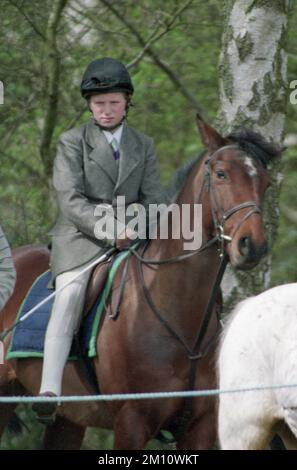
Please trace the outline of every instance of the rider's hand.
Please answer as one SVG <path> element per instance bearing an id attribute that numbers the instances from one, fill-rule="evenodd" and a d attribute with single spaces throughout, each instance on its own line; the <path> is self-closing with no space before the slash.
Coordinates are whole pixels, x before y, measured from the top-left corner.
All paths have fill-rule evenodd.
<path id="1" fill-rule="evenodd" d="M 116 248 L 119 250 L 123 250 L 128 248 L 135 240 L 137 236 L 136 232 L 130 228 L 126 228 L 119 234 L 116 240 Z"/>

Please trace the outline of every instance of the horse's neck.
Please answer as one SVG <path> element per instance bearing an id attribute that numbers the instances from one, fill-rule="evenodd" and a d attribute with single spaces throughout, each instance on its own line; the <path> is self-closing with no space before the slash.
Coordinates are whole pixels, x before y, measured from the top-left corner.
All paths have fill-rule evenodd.
<path id="1" fill-rule="evenodd" d="M 187 250 L 196 250 L 200 247 L 194 243 L 189 245 L 189 234 L 193 234 L 193 238 L 196 243 L 199 241 L 203 245 L 211 238 L 213 231 L 213 222 L 208 189 L 205 183 L 204 168 L 205 157 L 193 167 L 191 172 L 188 176 L 183 188 L 173 205 L 178 207 L 175 223 L 179 226 L 177 232 L 173 221 L 174 217 L 170 218 L 168 217 L 160 223 L 168 223 L 168 239 L 157 239 L 151 243 L 152 255 L 156 256 L 160 259 L 173 258 L 183 253 Z M 200 270 L 195 261 L 193 265 L 193 270 Z M 201 238 L 193 231 L 197 230 L 201 232 Z M 210 257 L 210 250 L 207 250 L 206 257 Z M 200 210 L 202 206 L 201 216 L 200 220 Z M 209 266 L 211 271 L 214 266 Z M 183 229 L 187 229 L 186 235 Z M 175 238 L 176 232 L 179 236 Z M 198 255 L 203 258 L 205 255 Z M 217 251 L 214 248 L 213 252 Z"/>
<path id="2" fill-rule="evenodd" d="M 219 268 L 220 260 L 216 248 L 212 247 L 201 253 L 195 255 L 191 258 L 175 264 L 163 265 L 157 268 L 157 272 L 150 269 L 144 269 L 145 273 L 145 282 L 150 291 L 152 298 L 157 309 L 180 337 L 182 337 L 189 347 L 194 347 L 199 332 L 202 324 L 202 319 L 207 309 L 208 302 L 211 297 Z M 215 324 L 214 319 L 211 321 L 212 327 L 208 332 L 212 332 Z M 164 259 L 162 254 L 161 259 Z"/>
<path id="3" fill-rule="evenodd" d="M 188 329 L 187 337 L 191 338 L 192 332 L 197 330 L 201 316 L 206 307 L 212 292 L 212 288 L 215 282 L 220 263 L 220 258 L 215 245 L 192 256 L 186 260 L 172 264 L 165 265 L 159 268 L 156 273 L 147 273 L 150 286 L 161 301 L 160 307 L 177 327 L 180 330 Z M 180 208 L 184 204 L 202 203 L 203 220 L 203 229 L 202 246 L 208 241 L 213 231 L 213 225 L 207 189 L 204 183 L 204 170 L 201 161 L 194 174 L 189 175 L 187 182 L 177 201 Z M 173 258 L 186 252 L 184 246 L 186 240 L 181 237 L 177 239 L 155 240 L 151 244 L 147 254 L 148 258 L 162 259 Z M 188 321 L 184 322 L 187 315 Z M 201 312 L 199 317 L 198 312 Z"/>

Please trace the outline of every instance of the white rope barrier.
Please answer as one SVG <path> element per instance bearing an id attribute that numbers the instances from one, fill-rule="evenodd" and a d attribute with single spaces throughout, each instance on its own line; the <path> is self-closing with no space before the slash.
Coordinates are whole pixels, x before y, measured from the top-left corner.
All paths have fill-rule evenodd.
<path id="1" fill-rule="evenodd" d="M 107 394 L 97 395 L 75 396 L 42 397 L 22 396 L 0 397 L 0 403 L 24 403 L 47 402 L 56 402 L 60 403 L 75 402 L 108 401 L 125 400 L 157 399 L 167 398 L 188 397 L 197 397 L 216 396 L 222 394 L 230 394 L 239 393 L 256 392 L 289 388 L 297 388 L 297 384 L 287 384 L 285 385 L 250 386 L 245 388 L 231 389 L 215 389 L 191 391 L 169 392 L 136 393 L 120 394 Z"/>

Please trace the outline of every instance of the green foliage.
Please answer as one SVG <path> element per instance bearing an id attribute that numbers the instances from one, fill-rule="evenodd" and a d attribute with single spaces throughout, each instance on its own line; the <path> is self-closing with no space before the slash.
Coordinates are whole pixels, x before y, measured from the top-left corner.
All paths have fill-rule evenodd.
<path id="1" fill-rule="evenodd" d="M 47 233 L 55 219 L 56 208 L 51 186 L 51 176 L 41 158 L 39 149 L 44 122 L 48 93 L 45 33 L 52 2 L 48 0 L 14 1 L 2 0 L 2 20 L 0 32 L 0 79 L 4 84 L 4 104 L 0 106 L 1 172 L 0 176 L 1 222 L 13 247 L 29 243 L 48 243 Z M 61 73 L 58 115 L 51 150 L 54 159 L 56 142 L 60 133 L 89 119 L 89 112 L 79 92 L 80 79 L 86 66 L 90 61 L 103 56 L 112 56 L 129 65 L 142 51 L 139 34 L 145 43 L 151 38 L 154 31 L 156 36 L 166 28 L 175 11 L 184 4 L 186 0 L 119 0 L 115 2 L 119 18 L 111 13 L 101 1 L 69 0 L 59 27 L 58 39 Z M 163 181 L 168 183 L 174 170 L 186 160 L 196 155 L 202 149 L 195 123 L 195 107 L 147 51 L 137 65 L 130 69 L 136 90 L 129 116 L 129 124 L 154 137 L 160 161 Z M 221 0 L 195 0 L 178 16 L 167 32 L 151 45 L 156 57 L 178 76 L 184 88 L 190 92 L 205 111 L 206 116 L 213 123 L 218 110 L 218 66 L 224 20 Z M 273 283 L 296 281 L 296 220 L 292 215 L 295 211 L 297 176 L 297 146 L 284 155 L 284 179 L 280 204 L 281 212 L 279 238 L 274 248 L 273 271 Z M 1 444 L 1 449 L 33 449 L 41 447 L 42 426 L 37 424 L 30 410 L 20 407 L 20 415 L 30 428 L 22 436 L 13 437 L 6 432 Z M 289 82 L 297 78 L 297 58 L 295 52 L 295 37 L 297 14 L 295 10 L 290 14 L 290 30 L 287 48 L 289 53 Z M 106 449 L 112 447 L 112 434 L 106 431 L 88 430 L 84 443 L 85 448 Z M 297 134 L 297 106 L 288 103 L 287 133 Z M 249 38 L 245 38 L 243 54 L 249 53 Z M 133 26 L 134 32 L 127 25 L 126 21 Z"/>
<path id="2" fill-rule="evenodd" d="M 272 278 L 272 283 L 275 285 L 282 283 L 293 282 L 297 281 L 296 247 L 297 231 L 297 213 L 296 209 L 297 191 L 297 154 L 296 149 L 291 149 L 286 151 L 283 157 L 283 175 L 282 188 L 280 198 L 280 213 L 278 237 L 273 249 Z"/>
<path id="3" fill-rule="evenodd" d="M 0 180 L 1 212 L 1 222 L 13 246 L 48 241 L 47 234 L 55 218 L 55 204 L 51 187 L 51 178 L 41 158 L 39 149 L 44 122 L 48 93 L 46 50 L 45 40 L 46 27 L 52 2 L 48 0 L 17 1 L 13 2 L 2 0 L 5 5 L 5 15 L 0 32 L 0 76 L 5 88 L 4 105 L 0 106 L 1 170 Z M 85 68 L 90 61 L 103 56 L 113 56 L 128 64 L 144 49 L 135 35 L 98 0 L 84 6 L 84 2 L 69 1 L 59 26 L 58 45 L 61 57 L 60 65 L 61 71 L 59 109 L 52 145 L 52 158 L 54 158 L 56 142 L 62 131 L 86 121 L 90 117 L 87 107 L 79 92 L 80 80 Z M 169 180 L 174 170 L 184 161 L 198 153 L 201 147 L 195 122 L 195 107 L 181 93 L 165 72 L 154 61 L 150 55 L 146 54 L 130 71 L 135 85 L 134 105 L 129 114 L 129 123 L 155 138 L 164 182 Z M 223 23 L 218 0 L 202 1 L 195 2 L 177 18 L 167 33 L 152 45 L 155 55 L 167 65 L 206 111 L 209 118 L 214 119 L 218 105 L 218 90 L 217 67 Z M 137 2 L 127 0 L 116 2 L 117 12 L 132 25 L 146 44 L 154 30 L 156 35 L 163 31 L 175 11 L 183 5 L 182 0 L 141 0 Z M 6 431 L 1 444 L 1 449 L 39 449 L 42 444 L 43 427 L 37 423 L 29 407 L 20 407 L 18 412 L 28 427 L 20 436 L 13 436 Z M 83 448 L 107 449 L 112 447 L 112 433 L 108 431 L 88 429 Z M 171 448 L 156 441 L 151 441 L 149 448 Z"/>
<path id="4" fill-rule="evenodd" d="M 42 439 L 44 430 L 44 426 L 38 423 L 35 418 L 34 414 L 31 409 L 24 405 L 20 405 L 17 410 L 18 417 L 22 420 L 22 429 L 21 433 L 15 433 L 6 429 L 4 432 L 0 442 L 0 450 L 16 450 L 20 449 L 25 450 L 36 450 L 42 448 Z"/>
<path id="5" fill-rule="evenodd" d="M 284 152 L 282 160 L 282 187 L 280 197 L 280 214 L 278 236 L 277 240 L 273 248 L 272 271 L 272 284 L 275 285 L 282 283 L 293 282 L 297 281 L 296 249 L 297 229 L 297 210 L 296 212 L 297 191 L 297 105 L 290 102 L 289 95 L 293 90 L 288 87 L 288 97 L 286 129 L 286 134 L 296 140 L 295 143 Z M 296 38 L 295 34 L 297 19 L 296 7 L 289 16 L 289 35 L 287 44 L 288 56 L 288 86 L 292 81 L 297 79 L 297 57 L 295 51 Z"/>
<path id="6" fill-rule="evenodd" d="M 44 121 L 47 100 L 46 49 L 44 40 L 51 2 L 38 0 L 25 3 L 19 0 L 15 2 L 5 1 L 5 16 L 0 34 L 0 77 L 5 87 L 5 102 L 0 108 L 1 127 L 0 136 L 2 144 L 0 154 L 2 163 L 0 196 L 2 201 L 1 221 L 12 245 L 48 241 L 47 234 L 55 219 L 55 205 L 51 191 L 51 177 L 40 155 L 39 148 Z M 59 110 L 52 146 L 52 160 L 55 153 L 55 145 L 60 133 L 89 119 L 89 113 L 79 91 L 80 80 L 86 65 L 95 58 L 106 56 L 117 57 L 128 65 L 143 49 L 135 35 L 98 0 L 83 9 L 83 3 L 69 1 L 60 25 L 58 43 L 61 59 L 61 72 Z M 145 55 L 131 71 L 135 86 L 134 107 L 130 110 L 129 123 L 155 138 L 164 182 L 169 180 L 175 168 L 199 152 L 201 146 L 196 128 L 194 107 L 180 92 L 164 72 L 149 55 Z M 152 46 L 157 57 L 166 63 L 207 112 L 209 118 L 214 118 L 218 104 L 217 62 L 219 53 L 222 22 L 219 5 L 220 1 L 207 2 L 195 2 L 178 17 L 168 31 Z M 135 2 L 128 0 L 117 2 L 117 12 L 130 23 L 146 43 L 154 30 L 157 35 L 166 28 L 166 23 L 183 3 L 175 0 L 164 2 L 160 0 Z"/>

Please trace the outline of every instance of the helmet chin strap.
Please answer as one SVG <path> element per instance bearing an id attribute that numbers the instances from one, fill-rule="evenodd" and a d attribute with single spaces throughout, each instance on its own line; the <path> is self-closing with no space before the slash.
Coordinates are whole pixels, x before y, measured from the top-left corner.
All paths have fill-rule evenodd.
<path id="1" fill-rule="evenodd" d="M 121 120 L 121 121 L 113 126 L 104 126 L 100 124 L 95 120 L 94 115 L 93 117 L 96 124 L 101 130 L 108 131 L 113 131 L 120 127 L 123 123 L 127 116 L 127 108 L 126 111 Z M 93 112 L 90 109 L 91 113 Z"/>
<path id="2" fill-rule="evenodd" d="M 127 103 L 125 113 L 122 118 L 120 122 L 113 126 L 103 126 L 96 121 L 94 117 L 94 115 L 93 117 L 96 124 L 101 130 L 108 131 L 113 131 L 120 127 L 123 123 L 124 121 L 127 117 L 129 109 L 130 106 L 134 106 L 133 105 L 130 99 L 129 99 Z M 89 110 L 92 114 L 93 116 L 92 110 L 90 108 L 90 104 L 89 106 Z"/>
<path id="3" fill-rule="evenodd" d="M 120 127 L 125 119 L 125 116 L 119 123 L 113 126 L 103 126 L 100 124 L 95 120 L 96 125 L 102 130 L 107 131 L 113 131 Z"/>

